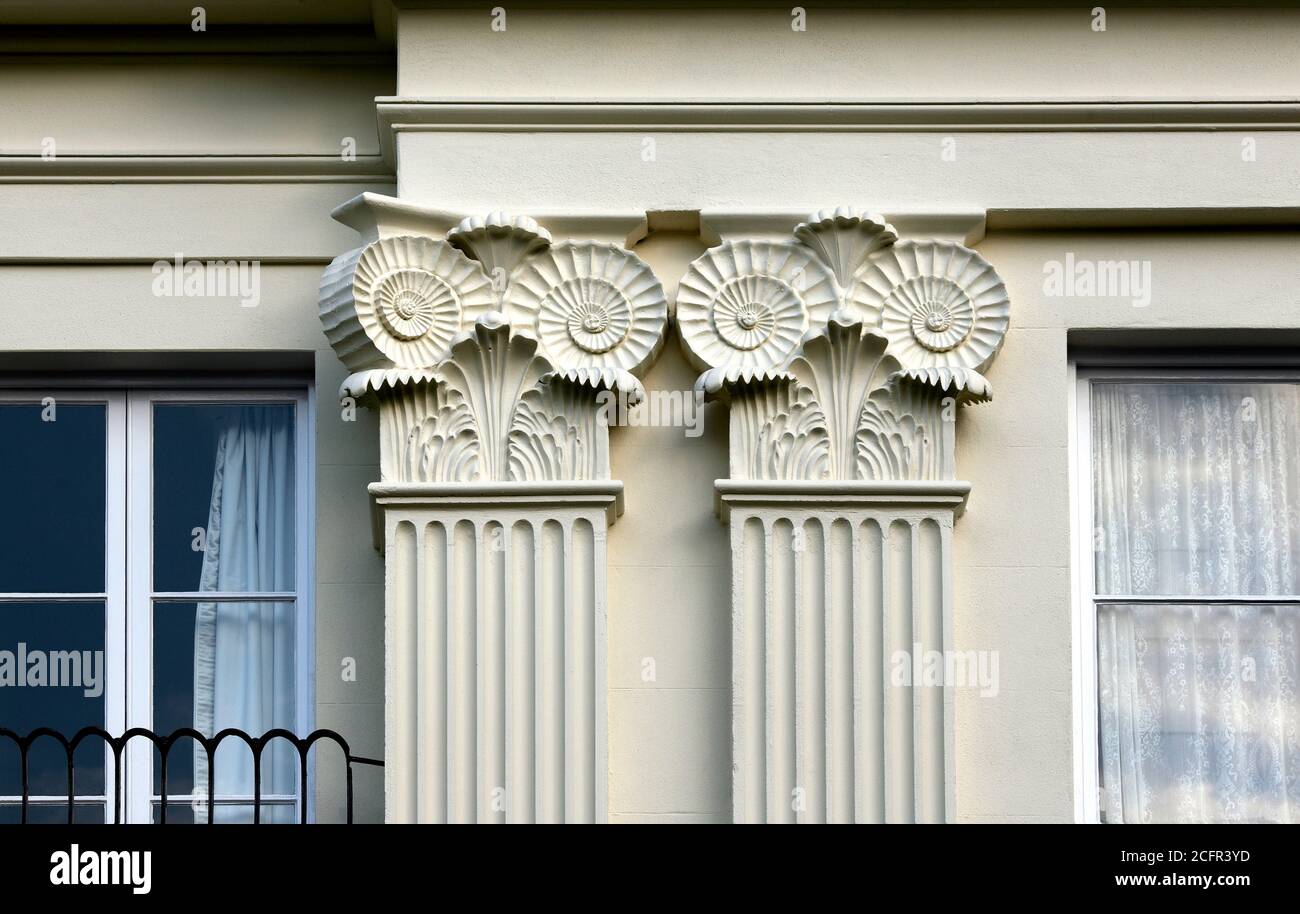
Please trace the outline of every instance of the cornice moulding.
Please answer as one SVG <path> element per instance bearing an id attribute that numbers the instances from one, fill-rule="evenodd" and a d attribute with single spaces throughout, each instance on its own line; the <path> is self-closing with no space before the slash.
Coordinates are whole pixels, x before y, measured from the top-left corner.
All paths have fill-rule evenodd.
<path id="1" fill-rule="evenodd" d="M 939 210 L 905 203 L 883 204 L 875 206 L 904 237 L 924 237 L 957 242 L 968 246 L 977 245 L 988 232 L 1051 229 L 1133 228 L 1300 227 L 1300 206 L 1153 207 L 1143 206 L 1097 209 L 1062 208 L 988 209 L 972 204 Z M 374 192 L 364 192 L 334 209 L 333 218 L 359 232 L 364 243 L 382 236 L 415 233 L 446 234 L 466 217 L 480 215 L 480 209 L 428 207 Z M 806 208 L 709 208 L 694 210 L 673 210 L 682 225 L 694 224 L 696 213 L 702 241 L 708 246 L 735 239 L 776 240 L 788 237 L 792 226 L 808 217 Z M 632 246 L 649 235 L 651 222 L 662 222 L 663 209 L 651 206 L 645 210 L 605 211 L 526 212 L 558 237 L 585 238 Z M 0 184 L 6 181 L 0 166 Z"/>
<path id="2" fill-rule="evenodd" d="M 461 99 L 390 96 L 377 98 L 377 113 L 385 155 L 391 161 L 393 134 L 400 131 L 441 132 L 480 131 L 490 132 L 719 131 L 765 132 L 780 131 L 876 132 L 885 131 L 1016 131 L 1039 132 L 1080 131 L 1300 130 L 1300 99 L 1202 101 L 1075 99 L 833 101 L 821 99 L 711 99 L 675 100 L 631 99 L 614 102 L 593 102 L 576 99 Z"/>
<path id="3" fill-rule="evenodd" d="M 325 155 L 264 155 L 258 154 L 221 156 L 163 155 L 132 155 L 101 153 L 76 155 L 62 154 L 48 161 L 37 154 L 0 154 L 0 183 L 203 183 L 217 181 L 226 183 L 396 183 L 395 168 L 381 154 L 358 155 L 354 161 L 345 161 L 336 153 Z"/>

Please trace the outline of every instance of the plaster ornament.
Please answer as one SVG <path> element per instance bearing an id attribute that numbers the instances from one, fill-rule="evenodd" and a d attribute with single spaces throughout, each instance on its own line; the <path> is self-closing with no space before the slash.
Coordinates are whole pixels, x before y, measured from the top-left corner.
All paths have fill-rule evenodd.
<path id="1" fill-rule="evenodd" d="M 485 216 L 470 216 L 462 220 L 446 237 L 449 242 L 483 264 L 484 270 L 491 279 L 499 301 L 503 299 L 512 273 L 526 258 L 546 250 L 550 246 L 552 238 L 549 232 L 534 220 L 525 216 L 514 216 L 501 212 L 495 212 Z"/>
<path id="2" fill-rule="evenodd" d="M 850 289 L 853 279 L 872 253 L 896 242 L 899 237 L 896 230 L 879 215 L 854 207 L 838 207 L 817 211 L 794 229 L 794 237 L 813 250 L 832 270 L 842 289 Z"/>
<path id="3" fill-rule="evenodd" d="M 1009 303 L 1005 286 L 993 268 L 981 255 L 957 243 L 937 241 L 901 241 L 872 255 L 868 264 L 858 275 L 846 299 L 848 306 L 879 326 L 899 359 L 909 368 L 944 366 L 981 370 L 990 363 L 1003 343 L 1009 322 Z"/>
<path id="4" fill-rule="evenodd" d="M 786 369 L 711 369 L 700 376 L 695 388 L 711 399 L 724 399 L 730 402 L 730 472 L 732 480 L 805 481 L 899 481 L 952 480 L 955 475 L 955 405 L 989 399 L 988 381 L 971 369 L 957 368 L 903 369 L 891 352 L 887 338 L 844 311 L 834 313 L 823 329 L 810 332 Z"/>
<path id="5" fill-rule="evenodd" d="M 824 414 L 829 446 L 828 473 L 833 479 L 852 479 L 856 477 L 855 439 L 863 410 L 871 394 L 888 383 L 889 377 L 903 367 L 887 348 L 890 341 L 861 322 L 840 312 L 833 316 L 823 330 L 809 334 L 798 356 L 790 364 L 789 373 L 811 391 L 811 395 Z"/>
<path id="6" fill-rule="evenodd" d="M 976 370 L 958 367 L 937 366 L 928 368 L 906 369 L 896 374 L 894 378 L 903 379 L 932 387 L 944 396 L 952 396 L 961 404 L 974 404 L 988 402 L 992 399 L 992 387 L 986 378 Z"/>
<path id="7" fill-rule="evenodd" d="M 389 367 L 415 368 L 435 366 L 445 356 L 454 337 L 481 314 L 495 306 L 495 296 L 482 267 L 445 242 L 421 236 L 394 236 L 382 238 L 336 259 L 326 271 L 321 283 L 320 312 L 326 334 L 343 363 L 354 370 Z"/>
<path id="8" fill-rule="evenodd" d="M 758 369 L 783 366 L 794 353 L 808 329 L 823 324 L 837 307 L 839 296 L 833 274 L 808 247 L 790 242 L 734 241 L 715 246 L 694 261 L 678 287 L 676 317 L 686 358 L 698 369 Z"/>
<path id="9" fill-rule="evenodd" d="M 488 312 L 450 346 L 449 356 L 434 371 L 398 369 L 373 370 L 356 374 L 345 381 L 341 393 L 379 405 L 381 430 L 381 476 L 385 482 L 455 483 L 609 480 L 608 429 L 605 391 L 620 393 L 633 405 L 644 398 L 644 388 L 630 373 L 614 368 L 580 368 L 557 371 L 540 352 L 537 340 L 514 332 L 502 313 Z"/>
<path id="10" fill-rule="evenodd" d="M 562 242 L 525 261 L 512 278 L 506 294 L 506 308 L 517 328 L 537 339 L 545 356 L 557 367 L 622 369 L 635 375 L 642 373 L 659 353 L 664 342 L 667 319 L 667 303 L 662 286 L 644 260 L 615 245 L 596 242 Z"/>

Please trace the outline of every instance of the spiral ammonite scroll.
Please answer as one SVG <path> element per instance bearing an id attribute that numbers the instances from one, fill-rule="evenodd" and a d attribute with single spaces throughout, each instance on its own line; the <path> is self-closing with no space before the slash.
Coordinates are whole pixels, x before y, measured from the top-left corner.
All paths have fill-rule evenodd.
<path id="1" fill-rule="evenodd" d="M 677 320 L 685 353 L 695 368 L 748 369 L 782 366 L 796 350 L 808 329 L 825 323 L 838 304 L 838 293 L 832 273 L 808 248 L 789 242 L 763 242 L 735 241 L 716 246 L 694 261 L 678 287 Z"/>
<path id="2" fill-rule="evenodd" d="M 890 343 L 891 352 L 908 368 L 951 366 L 981 370 L 991 362 L 1003 343 L 1008 328 L 1010 306 L 1005 286 L 991 265 L 976 252 L 954 242 L 930 241 L 901 241 L 873 255 L 857 277 L 848 297 L 854 308 L 865 311 L 867 319 L 875 321 Z"/>
<path id="3" fill-rule="evenodd" d="M 375 346 L 398 367 L 434 366 L 445 357 L 455 336 L 494 306 L 495 298 L 490 281 L 480 266 L 444 241 L 418 236 L 397 236 L 376 240 L 361 253 L 355 268 L 352 291 L 357 320 Z"/>
<path id="4" fill-rule="evenodd" d="M 536 337 L 546 357 L 558 368 L 617 368 L 639 376 L 663 347 L 667 320 L 667 303 L 663 288 L 648 265 L 635 255 L 615 245 L 596 242 L 561 242 L 528 259 L 513 276 L 506 297 L 506 308 L 517 329 Z"/>

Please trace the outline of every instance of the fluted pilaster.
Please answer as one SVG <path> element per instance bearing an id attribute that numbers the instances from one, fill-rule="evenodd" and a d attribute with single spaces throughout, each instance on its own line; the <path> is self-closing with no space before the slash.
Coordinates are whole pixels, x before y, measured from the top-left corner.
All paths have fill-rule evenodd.
<path id="1" fill-rule="evenodd" d="M 507 484 L 474 495 L 436 487 L 375 484 L 370 490 L 383 514 L 386 573 L 386 732 L 387 821 L 398 822 L 512 823 L 597 822 L 607 818 L 605 681 L 606 607 L 606 527 L 621 500 L 620 483 L 550 488 L 541 504 L 535 490 L 524 493 Z"/>
<path id="2" fill-rule="evenodd" d="M 730 525 L 733 557 L 733 679 L 734 815 L 737 822 L 810 823 L 893 822 L 945 822 L 951 810 L 952 690 L 897 677 L 899 659 L 952 651 L 951 538 L 954 512 L 964 499 L 964 483 L 924 492 L 863 484 L 750 488 L 736 483 L 720 487 L 720 508 Z"/>
<path id="3" fill-rule="evenodd" d="M 638 378 L 662 349 L 668 317 L 663 289 L 646 263 L 620 246 L 592 241 L 558 241 L 532 219 L 499 213 L 464 219 L 443 237 L 430 237 L 437 215 L 401 201 L 364 195 L 344 209 L 347 222 L 375 227 L 365 246 L 336 258 L 322 277 L 320 304 L 325 335 L 354 374 L 343 383 L 341 397 L 379 411 L 380 482 L 370 485 L 376 538 L 385 556 L 386 612 L 385 791 L 387 821 L 443 823 L 602 822 L 608 818 L 606 708 L 606 531 L 622 508 L 622 484 L 609 478 L 609 405 L 639 403 L 644 393 Z"/>
<path id="4" fill-rule="evenodd" d="M 730 405 L 730 479 L 716 481 L 719 517 L 732 528 L 733 812 L 736 822 L 945 822 L 954 814 L 952 686 L 946 674 L 953 647 L 952 534 L 970 485 L 956 480 L 955 425 L 958 407 L 990 399 L 990 385 L 981 373 L 1002 346 L 1010 316 L 1006 289 L 990 264 L 973 251 L 952 242 L 900 240 L 894 227 L 867 211 L 844 207 L 816 212 L 781 241 L 728 240 L 697 258 L 679 285 L 678 318 L 685 354 L 702 372 L 696 388 Z"/>

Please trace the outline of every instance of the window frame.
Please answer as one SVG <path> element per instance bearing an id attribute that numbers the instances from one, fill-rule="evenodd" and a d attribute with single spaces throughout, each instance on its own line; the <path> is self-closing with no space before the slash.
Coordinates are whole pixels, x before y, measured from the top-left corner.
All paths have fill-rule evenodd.
<path id="1" fill-rule="evenodd" d="M 106 411 L 106 475 L 105 592 L 101 594 L 0 594 L 0 602 L 34 602 L 103 601 L 105 606 L 105 729 L 116 735 L 135 725 L 153 729 L 153 611 L 155 602 L 187 602 L 213 598 L 210 594 L 153 591 L 153 408 L 155 404 L 286 403 L 295 406 L 295 590 L 272 597 L 295 605 L 295 733 L 302 738 L 315 729 L 315 385 L 305 380 L 243 381 L 237 378 L 154 378 L 136 384 L 108 378 L 99 380 L 24 383 L 7 380 L 0 392 L 0 402 L 40 403 L 42 397 L 53 396 L 62 403 L 104 403 Z M 151 822 L 155 800 L 153 744 L 139 737 L 130 742 L 124 754 L 122 811 L 124 823 Z M 308 821 L 314 821 L 315 757 L 311 757 L 305 786 L 299 784 L 297 798 L 262 797 L 264 801 L 290 799 L 297 820 L 299 797 L 307 801 Z M 104 803 L 104 822 L 111 822 L 115 801 L 110 750 L 105 746 L 105 794 L 85 797 L 85 802 Z M 65 805 L 67 796 L 31 797 L 34 805 Z M 239 594 L 237 599 L 266 598 L 265 593 Z"/>
<path id="2" fill-rule="evenodd" d="M 1092 475 L 1091 394 L 1094 382 L 1269 382 L 1300 383 L 1300 369 L 1235 368 L 1157 368 L 1146 362 L 1127 367 L 1086 367 L 1073 360 L 1069 365 L 1068 433 L 1071 549 L 1072 689 L 1074 787 L 1074 816 L 1077 823 L 1100 824 L 1097 623 L 1097 605 L 1107 603 L 1133 603 L 1277 604 L 1300 603 L 1300 595 L 1239 595 L 1214 597 L 1097 595 L 1093 534 L 1095 527 Z"/>
<path id="3" fill-rule="evenodd" d="M 125 530 L 127 507 L 125 450 L 114 446 L 114 441 L 125 438 L 126 391 L 119 389 L 98 390 L 88 386 L 65 389 L 33 389 L 7 386 L 0 389 L 0 404 L 28 404 L 40 406 L 44 397 L 54 396 L 57 405 L 103 405 L 105 412 L 105 523 L 104 590 L 100 592 L 0 592 L 0 603 L 49 604 L 76 602 L 104 604 L 104 728 L 115 735 L 124 732 L 127 717 L 126 662 L 126 635 L 125 538 L 113 532 Z M 102 794 L 76 794 L 73 801 L 80 803 L 103 804 L 105 822 L 110 822 L 115 796 L 111 750 L 104 745 L 104 790 Z M 28 807 L 66 806 L 67 795 L 29 795 Z M 9 807 L 22 798 L 5 795 L 0 800 Z"/>

